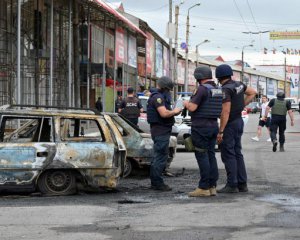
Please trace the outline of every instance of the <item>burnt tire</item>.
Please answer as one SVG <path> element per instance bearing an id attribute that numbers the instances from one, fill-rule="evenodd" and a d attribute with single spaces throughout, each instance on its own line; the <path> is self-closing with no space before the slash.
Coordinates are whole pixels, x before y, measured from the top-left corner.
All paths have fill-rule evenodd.
<path id="1" fill-rule="evenodd" d="M 76 179 L 72 171 L 66 170 L 50 170 L 45 172 L 39 177 L 38 182 L 38 189 L 39 189 L 41 193 L 48 195 L 70 195 L 75 193 L 76 191 Z"/>
<path id="2" fill-rule="evenodd" d="M 123 178 L 126 178 L 127 177 L 132 173 L 133 167 L 132 161 L 128 159 L 125 160 L 124 169 Z"/>

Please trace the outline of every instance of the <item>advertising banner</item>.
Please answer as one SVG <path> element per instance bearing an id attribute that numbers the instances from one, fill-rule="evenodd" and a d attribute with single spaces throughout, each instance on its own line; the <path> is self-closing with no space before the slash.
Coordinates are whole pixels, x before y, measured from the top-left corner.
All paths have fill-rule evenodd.
<path id="1" fill-rule="evenodd" d="M 121 63 L 125 63 L 126 61 L 126 56 L 127 44 L 125 32 L 122 28 L 118 27 L 117 26 L 116 33 L 116 57 L 116 61 Z"/>
<path id="2" fill-rule="evenodd" d="M 287 69 L 287 80 L 289 80 L 291 81 L 290 86 L 290 96 L 298 98 L 299 79 L 299 66 L 288 66 Z M 288 83 L 287 86 L 289 85 Z"/>
<path id="3" fill-rule="evenodd" d="M 273 40 L 291 40 L 300 39 L 300 32 L 296 31 L 288 31 L 284 32 L 270 32 L 270 39 Z"/>
<path id="4" fill-rule="evenodd" d="M 258 90 L 258 76 L 254 75 L 251 75 L 250 82 L 251 87 L 255 89 L 257 92 Z"/>
<path id="5" fill-rule="evenodd" d="M 185 67 L 184 69 L 185 63 L 185 61 L 181 59 L 179 59 L 177 65 L 178 66 L 177 71 L 178 77 L 177 75 L 178 80 L 178 84 L 181 85 L 185 84 L 184 83 Z"/>
<path id="6" fill-rule="evenodd" d="M 137 66 L 137 49 L 136 38 L 132 36 L 129 36 L 128 51 L 128 65 L 133 67 L 136 68 Z"/>
<path id="7" fill-rule="evenodd" d="M 283 81 L 277 81 L 277 85 L 278 91 L 283 91 L 284 89 L 285 82 Z"/>
<path id="8" fill-rule="evenodd" d="M 266 78 L 265 77 L 259 76 L 258 83 L 258 92 L 263 95 L 267 95 L 267 94 Z"/>
<path id="9" fill-rule="evenodd" d="M 194 72 L 196 67 L 195 63 L 189 63 L 188 76 L 188 85 L 193 86 L 197 85 L 196 84 L 196 79 L 194 77 Z"/>
<path id="10" fill-rule="evenodd" d="M 233 74 L 232 79 L 236 81 L 240 81 L 241 77 L 241 76 L 240 72 L 233 71 Z"/>
<path id="11" fill-rule="evenodd" d="M 246 73 L 244 73 L 243 82 L 245 85 L 250 86 L 251 82 L 250 84 L 250 74 Z"/>
<path id="12" fill-rule="evenodd" d="M 162 77 L 163 75 L 163 50 L 162 45 L 159 41 L 155 41 L 156 51 L 156 59 L 155 64 L 156 68 L 155 69 L 155 73 L 156 77 Z"/>
<path id="13" fill-rule="evenodd" d="M 169 60 L 169 49 L 167 47 L 163 46 L 163 64 L 164 68 L 163 75 L 165 76 L 169 76 L 169 63 L 170 65 Z"/>
<path id="14" fill-rule="evenodd" d="M 275 90 L 275 81 L 271 79 L 268 79 L 267 82 L 267 96 L 270 98 L 272 98 L 276 95 Z"/>
<path id="15" fill-rule="evenodd" d="M 146 44 L 146 56 L 147 70 L 147 74 L 151 74 L 152 72 L 152 67 L 154 63 L 154 37 L 148 32 L 145 34 L 147 35 Z"/>

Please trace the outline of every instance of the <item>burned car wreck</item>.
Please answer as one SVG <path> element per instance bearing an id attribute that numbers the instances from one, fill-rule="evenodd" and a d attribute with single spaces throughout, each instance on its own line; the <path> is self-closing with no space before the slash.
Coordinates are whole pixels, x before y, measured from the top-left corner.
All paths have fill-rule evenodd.
<path id="1" fill-rule="evenodd" d="M 94 188 L 116 188 L 119 179 L 123 173 L 126 156 L 126 148 L 124 142 L 120 133 L 110 116 L 100 114 L 93 111 L 69 109 L 60 109 L 44 107 L 21 106 L 8 106 L 0 110 L 0 191 L 20 189 L 23 191 L 26 189 L 30 191 L 38 190 L 45 194 L 62 195 L 72 194 L 76 191 L 78 183 Z"/>
<path id="2" fill-rule="evenodd" d="M 124 177 L 130 175 L 133 169 L 146 168 L 150 166 L 152 159 L 154 155 L 153 148 L 153 141 L 150 134 L 144 132 L 136 126 L 127 120 L 122 115 L 114 113 L 105 113 L 110 116 L 112 120 L 120 132 L 123 138 L 127 151 L 127 156 L 125 164 Z M 166 168 L 169 168 L 170 165 L 174 157 L 175 157 L 177 145 L 177 140 L 175 136 L 171 136 L 169 146 L 169 156 Z"/>

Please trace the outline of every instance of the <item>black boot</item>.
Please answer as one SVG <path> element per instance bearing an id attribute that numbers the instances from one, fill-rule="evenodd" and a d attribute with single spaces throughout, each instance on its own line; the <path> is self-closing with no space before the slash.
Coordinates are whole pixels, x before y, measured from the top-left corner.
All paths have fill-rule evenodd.
<path id="1" fill-rule="evenodd" d="M 238 193 L 239 191 L 240 190 L 236 187 L 231 187 L 228 185 L 224 185 L 226 186 L 221 189 L 217 190 L 218 193 Z"/>
<path id="2" fill-rule="evenodd" d="M 273 152 L 276 152 L 277 150 L 277 144 L 278 144 L 277 140 L 273 140 Z"/>
<path id="3" fill-rule="evenodd" d="M 280 144 L 280 152 L 284 152 L 285 151 L 284 148 L 284 144 Z"/>
<path id="4" fill-rule="evenodd" d="M 239 192 L 248 192 L 248 190 L 247 183 L 239 183 L 238 186 Z"/>

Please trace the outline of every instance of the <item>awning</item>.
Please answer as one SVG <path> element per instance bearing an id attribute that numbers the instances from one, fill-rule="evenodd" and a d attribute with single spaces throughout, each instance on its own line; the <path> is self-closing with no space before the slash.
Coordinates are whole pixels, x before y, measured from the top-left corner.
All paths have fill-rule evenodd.
<path id="1" fill-rule="evenodd" d="M 140 29 L 135 25 L 128 19 L 121 14 L 110 6 L 105 2 L 102 0 L 93 0 L 106 10 L 113 15 L 118 19 L 125 23 L 127 25 L 134 31 L 139 33 L 145 37 L 146 39 L 147 37 L 147 35 Z"/>

